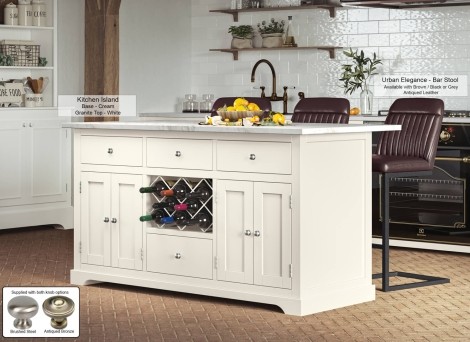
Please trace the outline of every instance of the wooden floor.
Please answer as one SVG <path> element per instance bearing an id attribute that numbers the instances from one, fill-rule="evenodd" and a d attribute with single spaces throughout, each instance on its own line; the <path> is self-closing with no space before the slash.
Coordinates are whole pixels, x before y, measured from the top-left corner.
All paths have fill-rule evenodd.
<path id="1" fill-rule="evenodd" d="M 284 315 L 278 307 L 260 304 L 104 283 L 80 288 L 80 341 L 287 341 L 470 341 L 470 255 L 400 249 L 391 249 L 392 269 L 399 267 L 401 271 L 413 271 L 452 278 L 450 284 L 386 293 L 377 290 L 377 301 L 303 317 Z M 73 264 L 73 231 L 57 230 L 47 227 L 0 231 L 0 286 L 56 286 L 69 285 L 69 272 Z M 379 271 L 380 252 L 374 249 L 374 270 Z M 29 341 L 26 337 L 18 341 Z M 51 341 L 61 340 L 51 337 Z M 380 281 L 375 283 L 380 288 Z"/>

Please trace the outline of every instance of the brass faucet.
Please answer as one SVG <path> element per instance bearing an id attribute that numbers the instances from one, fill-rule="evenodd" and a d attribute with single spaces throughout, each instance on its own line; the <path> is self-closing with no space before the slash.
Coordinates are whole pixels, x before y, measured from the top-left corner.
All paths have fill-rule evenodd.
<path id="1" fill-rule="evenodd" d="M 270 97 L 269 98 L 270 101 L 283 101 L 283 113 L 286 114 L 287 112 L 287 102 L 288 98 L 287 93 L 287 88 L 289 87 L 284 86 L 283 89 L 284 89 L 284 93 L 282 97 L 278 97 L 276 93 L 276 75 L 275 70 L 272 64 L 272 63 L 265 59 L 260 59 L 262 60 L 257 61 L 254 66 L 251 73 L 251 82 L 255 82 L 255 73 L 258 66 L 262 63 L 264 63 L 268 65 L 271 70 L 272 74 L 272 93 Z M 261 96 L 262 98 L 266 98 L 265 92 L 264 91 L 265 87 L 261 85 L 261 91 L 262 89 Z"/>

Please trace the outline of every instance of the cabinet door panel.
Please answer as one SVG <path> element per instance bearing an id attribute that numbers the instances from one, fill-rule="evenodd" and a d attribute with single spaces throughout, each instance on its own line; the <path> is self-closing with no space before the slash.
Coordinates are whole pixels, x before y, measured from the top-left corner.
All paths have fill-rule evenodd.
<path id="1" fill-rule="evenodd" d="M 81 186 L 82 190 L 81 197 L 81 240 L 82 246 L 81 261 L 84 263 L 97 265 L 110 266 L 111 245 L 110 226 L 111 217 L 110 196 L 110 175 L 103 173 L 95 173 L 83 172 L 81 175 Z M 108 218 L 108 222 L 105 222 L 105 218 Z"/>
<path id="2" fill-rule="evenodd" d="M 222 180 L 217 182 L 217 255 L 218 259 L 217 274 L 218 281 L 219 280 L 253 284 L 253 182 L 233 181 Z M 250 232 L 250 236 L 245 234 L 246 230 Z"/>
<path id="3" fill-rule="evenodd" d="M 66 191 L 67 173 L 68 168 L 64 165 L 67 161 L 67 149 L 70 149 L 69 139 L 66 139 L 65 133 L 65 129 L 61 128 L 61 124 L 58 120 L 32 121 L 32 127 L 27 129 L 31 130 L 32 137 L 30 149 L 32 154 L 32 159 L 31 176 L 32 182 L 31 195 L 33 203 L 41 203 L 63 201 L 67 200 Z"/>
<path id="4" fill-rule="evenodd" d="M 291 213 L 289 201 L 290 201 L 291 189 L 290 184 L 270 183 L 254 183 L 254 230 L 255 234 L 254 239 L 254 283 L 259 285 L 283 288 L 291 288 L 291 281 L 289 269 L 291 261 Z"/>
<path id="5" fill-rule="evenodd" d="M 118 174 L 113 174 L 111 188 L 112 205 L 111 210 L 112 215 L 111 222 L 111 229 L 112 243 L 111 248 L 112 254 L 111 258 L 113 267 L 142 270 L 141 250 L 142 246 L 142 232 L 143 226 L 139 219 L 142 209 L 142 194 L 138 191 L 142 184 L 142 176 L 138 175 Z M 116 222 L 112 223 L 115 218 Z"/>
<path id="6" fill-rule="evenodd" d="M 9 122 L 1 122 L 0 127 L 0 206 L 16 205 L 24 203 L 24 198 L 29 185 L 24 183 L 27 179 L 26 160 L 25 152 L 26 152 L 25 139 L 26 129 L 22 126 L 22 122 L 15 121 Z"/>

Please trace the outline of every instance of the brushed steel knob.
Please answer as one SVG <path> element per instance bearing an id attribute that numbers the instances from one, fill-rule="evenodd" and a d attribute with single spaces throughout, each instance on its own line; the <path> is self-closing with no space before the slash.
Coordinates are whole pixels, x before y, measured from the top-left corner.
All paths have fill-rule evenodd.
<path id="1" fill-rule="evenodd" d="M 181 155 L 181 151 L 176 151 L 175 154 L 176 157 L 180 157 Z"/>
<path id="2" fill-rule="evenodd" d="M 254 236 L 257 237 L 258 237 L 262 234 L 259 233 L 261 232 L 257 230 L 254 232 Z"/>
<path id="3" fill-rule="evenodd" d="M 251 160 L 255 160 L 256 159 L 256 155 L 254 154 L 250 154 L 249 160 L 250 159 Z"/>
<path id="4" fill-rule="evenodd" d="M 105 217 L 104 220 L 105 223 L 108 223 L 109 221 L 109 217 Z"/>
<path id="5" fill-rule="evenodd" d="M 176 259 L 181 259 L 181 254 L 180 253 L 176 253 L 175 256 Z"/>
<path id="6" fill-rule="evenodd" d="M 251 231 L 249 230 L 245 230 L 245 235 L 247 236 L 251 236 Z"/>
<path id="7" fill-rule="evenodd" d="M 108 154 L 113 154 L 113 149 L 112 148 L 108 148 Z"/>
<path id="8" fill-rule="evenodd" d="M 33 124 L 31 123 L 29 123 L 29 127 L 33 127 Z"/>
<path id="9" fill-rule="evenodd" d="M 51 318 L 51 326 L 56 329 L 64 329 L 67 325 L 67 318 L 74 312 L 75 306 L 73 300 L 67 297 L 63 296 L 54 296 L 45 300 L 43 304 L 43 310 L 46 315 Z"/>
<path id="10" fill-rule="evenodd" d="M 22 127 L 26 127 L 26 123 L 23 122 Z"/>
<path id="11" fill-rule="evenodd" d="M 116 218 L 112 218 L 111 222 L 113 223 L 117 223 L 117 219 Z"/>
<path id="12" fill-rule="evenodd" d="M 447 131 L 443 130 L 442 132 L 441 130 L 440 136 L 440 140 L 445 142 L 446 141 L 450 140 L 451 136 L 451 134 Z"/>
<path id="13" fill-rule="evenodd" d="M 32 324 L 31 318 L 37 314 L 38 310 L 38 303 L 32 298 L 28 296 L 18 296 L 11 299 L 8 304 L 8 310 L 9 314 L 15 318 L 14 322 L 13 324 L 15 328 L 24 330 L 31 328 Z"/>

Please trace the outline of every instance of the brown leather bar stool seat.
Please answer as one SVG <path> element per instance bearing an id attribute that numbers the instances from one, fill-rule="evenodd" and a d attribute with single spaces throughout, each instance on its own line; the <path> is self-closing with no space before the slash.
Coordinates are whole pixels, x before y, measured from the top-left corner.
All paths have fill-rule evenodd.
<path id="1" fill-rule="evenodd" d="M 294 109 L 294 112 L 292 118 L 292 122 L 303 123 L 338 123 L 347 124 L 349 121 L 349 115 L 350 105 L 349 100 L 344 98 L 324 97 L 317 97 L 313 98 L 301 98 Z"/>
<path id="2" fill-rule="evenodd" d="M 257 104 L 263 112 L 263 116 L 268 115 L 271 110 L 271 103 L 269 99 L 268 98 L 254 97 L 245 97 L 246 100 Z M 234 102 L 237 97 L 222 97 L 217 99 L 216 99 L 213 105 L 211 112 L 211 116 L 215 116 L 219 114 L 217 114 L 217 110 L 225 105 L 228 107 L 228 106 L 232 106 Z"/>
<path id="3" fill-rule="evenodd" d="M 390 203 L 389 196 L 389 190 L 390 179 L 396 177 L 409 177 L 427 175 L 431 174 L 434 165 L 442 120 L 444 111 L 444 105 L 443 100 L 427 98 L 404 98 L 395 100 L 390 109 L 384 124 L 392 124 L 401 125 L 401 131 L 382 132 L 378 142 L 376 154 L 372 155 L 372 171 L 380 173 L 381 201 L 382 243 L 380 247 L 382 251 L 382 273 L 374 274 L 373 279 L 382 278 L 382 291 L 389 291 L 398 290 L 447 283 L 451 281 L 447 278 L 438 277 L 398 271 L 390 273 L 389 266 L 389 228 L 390 216 L 389 207 Z M 389 279 L 394 276 L 415 279 L 421 281 L 397 285 L 389 285 Z"/>

